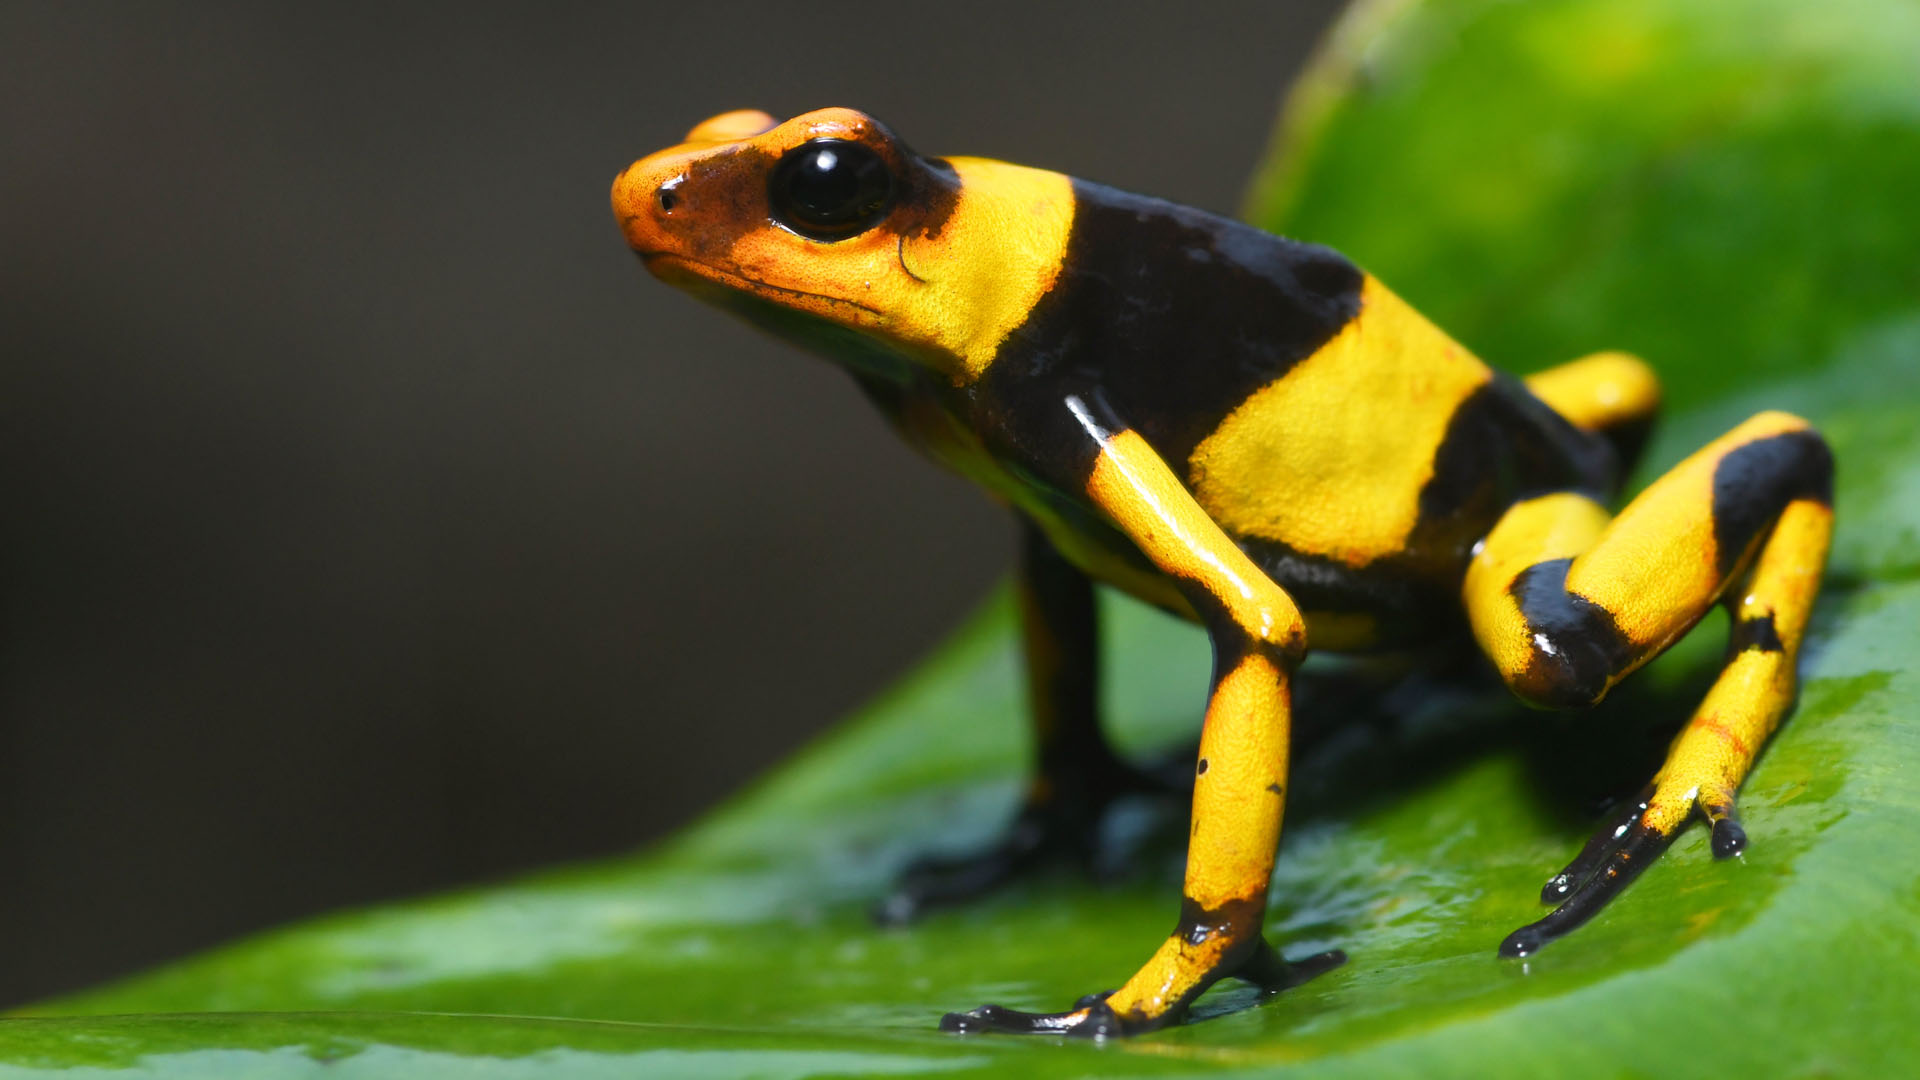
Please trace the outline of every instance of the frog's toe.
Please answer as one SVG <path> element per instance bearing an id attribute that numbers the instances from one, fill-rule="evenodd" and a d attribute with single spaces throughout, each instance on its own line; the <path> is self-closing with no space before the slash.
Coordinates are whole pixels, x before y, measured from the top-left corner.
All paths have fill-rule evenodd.
<path id="1" fill-rule="evenodd" d="M 1333 950 L 1290 962 L 1260 938 L 1242 959 L 1189 982 L 1189 991 L 1169 994 L 1169 985 L 1157 975 L 1152 983 L 1160 990 L 1143 1003 L 1134 993 L 1135 1008 L 1115 1008 L 1109 999 L 1116 993 L 1127 996 L 1130 988 L 1088 995 L 1077 1000 L 1069 1010 L 1057 1013 L 1030 1013 L 989 1004 L 970 1011 L 945 1014 L 940 1023 L 941 1031 L 966 1034 L 984 1032 L 1071 1035 L 1100 1039 L 1136 1035 L 1180 1023 L 1188 1016 L 1188 1004 L 1216 980 L 1224 975 L 1250 982 L 1271 995 L 1301 985 L 1347 962 L 1345 952 Z"/>
<path id="2" fill-rule="evenodd" d="M 1747 843 L 1747 836 L 1738 819 L 1733 797 L 1729 792 L 1720 798 L 1701 797 L 1701 807 L 1711 826 L 1710 847 L 1715 859 L 1726 859 L 1744 854 Z"/>
<path id="3" fill-rule="evenodd" d="M 1161 1025 L 1157 1023 L 1125 1023 L 1105 1001 L 1110 992 L 1082 997 L 1070 1011 L 1055 1013 L 1026 1012 L 990 1004 L 965 1012 L 947 1013 L 940 1021 L 940 1031 L 961 1034 L 985 1033 L 1069 1035 L 1102 1039 L 1138 1033 Z"/>
<path id="4" fill-rule="evenodd" d="M 1716 858 L 1725 859 L 1743 853 L 1748 839 L 1738 821 L 1733 793 L 1726 786 L 1697 782 L 1683 775 L 1664 777 L 1625 805 L 1603 824 L 1571 863 L 1547 881 L 1541 895 L 1542 902 L 1559 904 L 1549 915 L 1512 933 L 1499 945 L 1502 956 L 1525 957 L 1585 923 L 1622 891 L 1671 844 L 1697 805 L 1712 826 L 1710 846 Z"/>
<path id="5" fill-rule="evenodd" d="M 1233 973 L 1235 977 L 1253 984 L 1270 994 L 1294 988 L 1346 964 L 1348 957 L 1344 950 L 1330 950 L 1296 960 L 1286 960 L 1270 945 L 1263 940 L 1238 970 Z"/>
<path id="6" fill-rule="evenodd" d="M 1541 893 L 1542 902 L 1559 904 L 1544 918 L 1511 932 L 1499 945 L 1500 956 L 1526 957 L 1584 924 L 1624 889 L 1671 843 L 1673 832 L 1662 832 L 1648 824 L 1648 811 L 1656 789 L 1650 787 L 1610 816 L 1569 864 L 1548 880 Z"/>
<path id="7" fill-rule="evenodd" d="M 1592 878 L 1596 870 L 1629 841 L 1631 831 L 1641 823 L 1655 788 L 1650 785 L 1635 797 L 1620 804 L 1597 829 L 1575 858 L 1560 871 L 1548 879 L 1541 892 L 1541 902 L 1555 904 L 1568 900 L 1578 887 Z"/>

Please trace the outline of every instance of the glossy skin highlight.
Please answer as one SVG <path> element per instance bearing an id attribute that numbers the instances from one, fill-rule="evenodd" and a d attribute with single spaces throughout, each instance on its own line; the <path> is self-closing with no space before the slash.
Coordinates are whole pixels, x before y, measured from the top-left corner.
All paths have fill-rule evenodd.
<path id="1" fill-rule="evenodd" d="M 626 239 L 656 275 L 842 364 L 905 439 L 1010 505 L 1023 525 L 1020 596 L 1038 769 L 1009 838 L 975 858 L 917 864 L 881 911 L 895 920 L 990 889 L 1050 859 L 1084 857 L 1111 800 L 1154 784 L 1115 756 L 1098 731 L 1095 581 L 1114 586 L 1206 627 L 1216 656 L 1196 767 L 1185 889 L 1175 929 L 1128 981 L 1059 1013 L 1032 1014 L 991 1006 L 947 1016 L 945 1029 L 1128 1035 L 1175 1022 L 1214 981 L 1232 975 L 1278 991 L 1341 962 L 1338 953 L 1287 964 L 1263 938 L 1262 927 L 1287 787 L 1293 670 L 1307 651 L 1417 648 L 1463 626 L 1518 696 L 1541 708 L 1587 707 L 1685 633 L 1717 602 L 1735 615 L 1729 662 L 1644 794 L 1542 891 L 1555 912 L 1507 937 L 1500 951 L 1524 956 L 1591 917 L 1664 848 L 1698 809 L 1711 823 L 1717 856 L 1743 849 L 1734 793 L 1794 697 L 1795 663 L 1831 536 L 1831 459 L 1817 433 L 1788 413 L 1762 413 L 1700 450 L 1614 515 L 1606 507 L 1646 435 L 1660 392 L 1650 368 L 1624 353 L 1599 353 L 1519 381 L 1492 370 L 1343 256 L 1196 211 L 1038 170 L 979 159 L 922 157 L 866 114 L 829 108 L 778 123 L 762 112 L 724 113 L 620 173 L 611 200 Z"/>

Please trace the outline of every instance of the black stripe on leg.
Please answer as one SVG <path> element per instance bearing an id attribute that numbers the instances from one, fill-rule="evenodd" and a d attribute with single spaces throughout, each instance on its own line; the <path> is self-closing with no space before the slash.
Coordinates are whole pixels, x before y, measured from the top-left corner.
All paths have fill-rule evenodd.
<path id="1" fill-rule="evenodd" d="M 1728 646 L 1729 656 L 1751 649 L 1766 652 L 1782 652 L 1785 646 L 1778 635 L 1773 615 L 1769 613 L 1761 616 L 1736 620 L 1730 632 Z"/>
<path id="2" fill-rule="evenodd" d="M 1741 446 L 1726 454 L 1717 465 L 1713 476 L 1712 510 L 1718 569 L 1722 575 L 1728 574 L 1757 538 L 1791 501 L 1806 498 L 1830 505 L 1833 470 L 1832 454 L 1823 438 L 1813 430 L 1799 430 L 1759 439 Z"/>
<path id="3" fill-rule="evenodd" d="M 1172 935 L 1192 945 L 1199 945 L 1219 935 L 1258 937 L 1265 910 L 1264 897 L 1228 900 L 1213 908 L 1205 907 L 1196 900 L 1183 894 L 1179 920 Z"/>
<path id="4" fill-rule="evenodd" d="M 1605 694 L 1612 676 L 1626 668 L 1632 659 L 1631 644 L 1611 612 L 1586 598 L 1568 591 L 1565 582 L 1572 558 L 1562 558 L 1534 564 L 1517 575 L 1509 589 L 1528 625 L 1530 654 L 1526 667 L 1508 680 L 1515 693 L 1530 704 L 1549 709 L 1581 708 L 1594 704 Z"/>

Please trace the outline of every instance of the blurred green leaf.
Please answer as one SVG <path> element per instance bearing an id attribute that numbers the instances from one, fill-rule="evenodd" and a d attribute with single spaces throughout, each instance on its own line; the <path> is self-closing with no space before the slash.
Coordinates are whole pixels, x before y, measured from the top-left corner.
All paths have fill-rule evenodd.
<path id="1" fill-rule="evenodd" d="M 53 1003 L 0 1028 L 0 1072 L 87 1067 L 165 1075 L 723 1076 L 1264 1074 L 1284 1064 L 1297 1076 L 1870 1075 L 1920 1060 L 1912 1014 L 1920 955 L 1920 492 L 1920 8 L 1890 3 L 1684 0 L 1366 3 L 1345 21 L 1290 101 L 1275 152 L 1251 202 L 1260 223 L 1346 250 L 1489 359 L 1523 371 L 1603 347 L 1637 350 L 1663 371 L 1674 407 L 1647 476 L 1759 407 L 1799 410 L 1829 433 L 1840 464 L 1835 559 L 1809 648 L 1803 700 L 1743 792 L 1750 853 L 1716 864 L 1696 828 L 1593 924 L 1524 964 L 1494 957 L 1502 934 L 1539 914 L 1536 891 L 1590 828 L 1593 796 L 1640 781 L 1712 673 L 1723 625 L 1715 620 L 1593 713 L 1560 721 L 1516 710 L 1499 692 L 1421 682 L 1383 696 L 1347 696 L 1345 668 L 1322 663 L 1302 687 L 1303 710 L 1332 723 L 1301 754 L 1267 929 L 1291 953 L 1346 947 L 1350 965 L 1262 1005 L 1245 989 L 1219 989 L 1202 1003 L 1203 1022 L 1113 1045 L 936 1034 L 939 1013 L 983 1002 L 1053 1008 L 1127 975 L 1173 921 L 1180 853 L 1149 837 L 1135 879 L 1107 889 L 1049 881 L 900 932 L 875 929 L 864 913 L 911 852 L 983 844 L 1005 820 L 1023 764 L 1018 676 L 1007 603 L 998 599 L 912 679 L 707 821 L 654 852 L 491 889 L 344 915 L 258 937 L 105 989 Z M 1177 748 L 1193 739 L 1208 662 L 1198 634 L 1130 604 L 1110 600 L 1112 723 L 1135 750 Z"/>

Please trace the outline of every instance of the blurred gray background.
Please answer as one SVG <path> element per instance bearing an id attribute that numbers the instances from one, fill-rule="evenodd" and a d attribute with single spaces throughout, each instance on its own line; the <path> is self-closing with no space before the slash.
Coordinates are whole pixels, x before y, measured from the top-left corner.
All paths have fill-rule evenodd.
<path id="1" fill-rule="evenodd" d="M 1333 3 L 1178 5 L 631 3 L 546 11 L 448 3 L 292 12 L 253 4 L 0 6 L 0 865 L 0 1005 L 33 1000 L 308 914 L 633 848 L 696 816 L 904 670 L 987 592 L 1011 557 L 1012 528 L 995 506 L 899 446 L 841 375 L 651 281 L 621 243 L 605 201 L 614 172 L 716 111 L 759 106 L 782 116 L 833 103 L 869 109 L 923 151 L 1005 157 L 1231 213 L 1266 138 L 1280 93 L 1333 14 Z"/>

